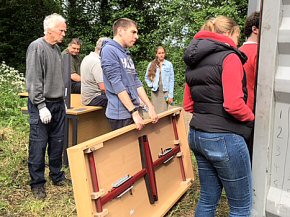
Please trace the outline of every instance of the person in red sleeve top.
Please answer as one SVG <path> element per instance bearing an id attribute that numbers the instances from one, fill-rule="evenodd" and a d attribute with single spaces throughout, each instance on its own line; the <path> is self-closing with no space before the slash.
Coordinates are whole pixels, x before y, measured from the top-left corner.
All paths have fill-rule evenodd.
<path id="1" fill-rule="evenodd" d="M 245 23 L 245 28 L 244 32 L 247 39 L 240 48 L 240 50 L 246 54 L 248 58 L 247 62 L 244 64 L 244 68 L 246 72 L 247 79 L 247 83 L 248 97 L 247 104 L 251 109 L 254 113 L 255 95 L 256 84 L 257 70 L 257 64 L 258 44 L 260 31 L 259 29 L 260 17 L 260 13 L 258 12 L 253 12 L 247 19 Z"/>
<path id="2" fill-rule="evenodd" d="M 197 161 L 198 166 L 201 189 L 200 197 L 196 211 L 194 216 L 215 216 L 216 209 L 221 195 L 222 189 L 224 188 L 227 196 L 230 208 L 230 216 L 250 216 L 252 207 L 252 179 L 250 158 L 246 142 L 250 137 L 253 125 L 254 115 L 252 111 L 246 104 L 247 99 L 246 78 L 243 66 L 247 59 L 245 55 L 237 49 L 237 46 L 240 33 L 240 28 L 233 19 L 223 16 L 218 16 L 207 21 L 200 32 L 197 33 L 185 52 L 184 57 L 184 61 L 187 65 L 186 74 L 186 81 L 187 85 L 185 89 L 184 100 L 184 104 L 187 111 L 194 112 L 190 122 L 189 143 Z"/>
<path id="3" fill-rule="evenodd" d="M 193 113 L 194 111 L 194 103 L 191 96 L 190 92 L 190 88 L 189 88 L 188 84 L 185 84 L 184 94 L 183 107 L 186 112 L 188 112 Z"/>

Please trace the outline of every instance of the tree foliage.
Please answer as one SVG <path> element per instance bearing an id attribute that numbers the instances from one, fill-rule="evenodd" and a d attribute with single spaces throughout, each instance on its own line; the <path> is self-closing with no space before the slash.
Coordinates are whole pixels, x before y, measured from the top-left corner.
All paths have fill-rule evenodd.
<path id="1" fill-rule="evenodd" d="M 103 0 L 99 1 L 93 0 L 88 1 L 82 0 L 67 0 L 68 4 L 65 5 L 65 13 L 67 17 L 69 30 L 66 39 L 66 43 L 72 38 L 77 37 L 81 38 L 84 42 L 82 49 L 83 53 L 87 53 L 93 49 L 94 45 L 98 38 L 104 36 L 112 38 L 112 26 L 115 20 L 125 17 L 135 20 L 138 24 L 141 41 L 140 39 L 132 51 L 137 61 L 148 57 L 147 47 L 150 42 L 155 41 L 161 42 L 160 38 L 153 39 L 153 33 L 158 27 L 159 16 L 155 16 L 161 11 L 153 5 L 156 5 L 156 1 L 129 0 L 125 1 L 121 0 L 111 0 L 113 1 Z"/>
<path id="2" fill-rule="evenodd" d="M 25 54 L 28 44 L 33 40 L 43 35 L 43 30 L 42 23 L 45 16 L 53 12 L 57 12 L 63 14 L 67 20 L 68 26 L 68 31 L 64 42 L 62 48 L 74 37 L 78 37 L 83 40 L 82 55 L 86 55 L 95 48 L 95 44 L 99 37 L 106 36 L 112 38 L 112 26 L 114 21 L 122 17 L 126 17 L 134 20 L 138 23 L 139 29 L 139 39 L 136 45 L 131 50 L 133 56 L 142 81 L 148 64 L 155 56 L 155 51 L 157 46 L 163 44 L 167 50 L 167 57 L 174 65 L 176 77 L 176 87 L 175 96 L 178 102 L 182 102 L 182 96 L 184 81 L 184 74 L 185 66 L 183 62 L 183 53 L 185 48 L 206 19 L 218 15 L 226 15 L 231 17 L 235 20 L 242 26 L 247 13 L 247 0 L 135 0 L 63 0 L 10 0 L 1 5 L 0 11 L 1 15 L 0 26 L 0 59 L 10 65 L 22 72 L 25 66 Z"/>
<path id="3" fill-rule="evenodd" d="M 42 23 L 45 16 L 51 13 L 56 12 L 60 13 L 61 11 L 60 2 L 55 0 L 7 0 L 2 2 L 0 6 L 0 61 L 4 61 L 10 66 L 12 66 L 22 72 L 24 72 L 25 66 L 25 62 L 26 50 L 30 42 L 43 35 L 43 27 Z"/>

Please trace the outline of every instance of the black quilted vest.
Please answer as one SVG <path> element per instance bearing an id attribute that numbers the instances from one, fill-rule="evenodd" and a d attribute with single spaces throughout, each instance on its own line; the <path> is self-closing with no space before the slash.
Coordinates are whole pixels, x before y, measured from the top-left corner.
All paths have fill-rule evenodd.
<path id="1" fill-rule="evenodd" d="M 243 53 L 236 49 L 223 43 L 222 43 L 208 39 L 198 40 L 194 39 L 185 52 L 184 60 L 187 65 L 186 74 L 186 81 L 190 88 L 193 101 L 194 101 L 194 113 L 191 121 L 190 126 L 195 129 L 207 132 L 215 132 L 219 133 L 224 132 L 229 132 L 238 134 L 242 136 L 247 140 L 250 138 L 253 122 L 242 122 L 236 119 L 223 109 L 223 103 L 222 73 L 223 69 L 223 61 L 229 54 L 234 53 L 240 58 L 242 63 L 243 63 L 247 60 Z M 244 100 L 247 101 L 246 75 L 244 72 L 243 84 Z"/>

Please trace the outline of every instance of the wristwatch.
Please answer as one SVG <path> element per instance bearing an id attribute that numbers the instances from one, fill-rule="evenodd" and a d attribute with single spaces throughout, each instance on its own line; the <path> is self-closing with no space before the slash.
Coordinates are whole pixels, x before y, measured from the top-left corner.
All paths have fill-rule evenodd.
<path id="1" fill-rule="evenodd" d="M 137 107 L 134 107 L 134 110 L 133 108 L 130 112 L 129 110 L 130 114 L 132 114 L 137 111 L 138 111 Z"/>

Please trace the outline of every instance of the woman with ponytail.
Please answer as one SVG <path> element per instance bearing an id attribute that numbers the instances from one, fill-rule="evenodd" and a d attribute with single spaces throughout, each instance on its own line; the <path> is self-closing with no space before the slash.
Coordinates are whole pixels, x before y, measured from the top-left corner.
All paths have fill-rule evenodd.
<path id="1" fill-rule="evenodd" d="M 146 84 L 151 88 L 151 101 L 154 106 L 157 113 L 163 112 L 168 109 L 168 104 L 173 104 L 174 96 L 174 73 L 173 66 L 171 62 L 165 59 L 166 52 L 164 47 L 158 45 L 156 52 L 156 56 L 154 60 L 148 65 L 145 77 Z"/>
<path id="2" fill-rule="evenodd" d="M 186 87 L 184 97 L 184 103 L 186 110 L 194 113 L 190 122 L 189 143 L 197 161 L 201 188 L 200 198 L 198 204 L 195 214 L 196 217 L 212 217 L 216 216 L 216 210 L 223 189 L 225 190 L 230 208 L 230 217 L 235 217 L 239 216 L 248 217 L 251 215 L 252 203 L 252 178 L 249 151 L 246 142 L 250 137 L 253 125 L 254 115 L 252 111 L 246 104 L 247 100 L 246 78 L 243 66 L 247 59 L 245 55 L 237 49 L 237 46 L 240 33 L 240 28 L 233 19 L 223 16 L 219 16 L 215 18 L 208 20 L 194 38 L 186 50 L 184 56 L 184 60 L 187 66 L 186 73 Z"/>

